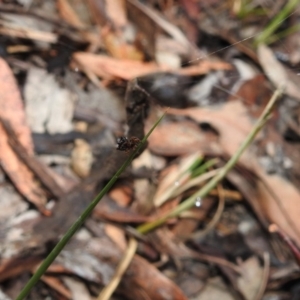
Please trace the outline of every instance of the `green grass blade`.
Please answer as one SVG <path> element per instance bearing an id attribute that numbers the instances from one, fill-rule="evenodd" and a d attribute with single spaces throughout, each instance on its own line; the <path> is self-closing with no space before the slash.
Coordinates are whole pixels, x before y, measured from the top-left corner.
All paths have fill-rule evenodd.
<path id="1" fill-rule="evenodd" d="M 285 19 L 287 19 L 294 9 L 299 3 L 299 0 L 289 0 L 287 3 L 279 13 L 272 20 L 262 32 L 258 36 L 255 40 L 254 45 L 257 46 L 262 43 L 266 43 L 265 42 L 270 36 L 274 34 L 274 33 L 282 23 Z"/>

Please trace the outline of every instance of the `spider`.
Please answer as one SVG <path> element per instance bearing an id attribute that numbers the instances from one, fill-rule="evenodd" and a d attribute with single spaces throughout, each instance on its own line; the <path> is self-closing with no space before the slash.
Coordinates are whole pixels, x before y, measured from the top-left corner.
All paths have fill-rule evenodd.
<path id="1" fill-rule="evenodd" d="M 117 142 L 116 149 L 121 151 L 125 151 L 127 153 L 132 150 L 133 151 L 135 150 L 140 142 L 140 139 L 136 137 L 129 137 L 131 138 L 123 137 L 119 137 L 117 140 Z"/>

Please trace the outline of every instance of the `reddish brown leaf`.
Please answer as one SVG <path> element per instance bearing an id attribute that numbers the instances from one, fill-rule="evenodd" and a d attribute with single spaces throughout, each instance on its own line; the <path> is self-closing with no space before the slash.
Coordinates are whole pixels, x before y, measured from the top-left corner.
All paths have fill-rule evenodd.
<path id="1" fill-rule="evenodd" d="M 162 155 L 169 156 L 173 156 L 182 155 L 195 152 L 200 149 L 204 149 L 208 142 L 206 137 L 201 131 L 199 127 L 194 123 L 190 121 L 183 121 L 175 123 L 164 123 L 160 125 L 155 129 L 149 138 L 149 148 L 155 153 Z"/>
<path id="2" fill-rule="evenodd" d="M 128 291 L 128 288 L 131 287 L 131 289 L 134 293 L 135 299 L 149 299 L 164 300 L 168 299 L 177 300 L 185 300 L 187 299 L 181 290 L 170 280 L 166 277 L 152 265 L 142 258 L 136 255 L 135 255 L 133 260 L 124 278 L 122 288 Z"/>
<path id="3" fill-rule="evenodd" d="M 107 79 L 111 79 L 117 77 L 128 80 L 151 73 L 165 70 L 161 67 L 160 67 L 154 63 L 146 63 L 134 60 L 122 60 L 109 57 L 108 56 L 82 52 L 77 52 L 72 56 L 75 60 L 84 71 L 91 72 L 102 78 Z"/>
<path id="4" fill-rule="evenodd" d="M 18 137 L 20 142 L 29 154 L 33 155 L 33 145 L 29 128 L 26 123 L 26 122 L 22 100 L 12 72 L 6 62 L 2 59 L 0 59 L 0 87 L 1 91 L 0 102 L 0 118 L 7 120 Z M 9 146 L 6 133 L 2 125 L 0 125 L 0 157 L 1 165 L 20 193 L 29 201 L 36 205 L 39 209 L 43 211 L 46 200 L 44 193 L 35 181 L 32 173 L 25 164 L 23 164 Z"/>

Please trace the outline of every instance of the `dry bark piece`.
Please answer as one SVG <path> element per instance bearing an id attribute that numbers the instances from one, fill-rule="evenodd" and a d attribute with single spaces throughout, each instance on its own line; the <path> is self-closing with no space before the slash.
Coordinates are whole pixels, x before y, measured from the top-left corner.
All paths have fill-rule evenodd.
<path id="1" fill-rule="evenodd" d="M 70 131 L 74 128 L 72 122 L 74 107 L 74 95 L 68 90 L 60 87 L 53 74 L 47 73 L 44 69 L 36 68 L 31 68 L 28 72 L 27 78 L 24 90 L 25 103 L 26 107 L 26 113 L 28 122 L 32 131 L 38 133 L 43 133 L 46 131 L 51 134 L 60 133 L 65 133 Z"/>

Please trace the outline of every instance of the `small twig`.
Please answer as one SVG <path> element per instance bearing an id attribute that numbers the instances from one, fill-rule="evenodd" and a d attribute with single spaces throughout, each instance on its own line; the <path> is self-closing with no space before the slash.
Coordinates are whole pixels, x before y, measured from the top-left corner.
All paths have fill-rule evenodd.
<path id="1" fill-rule="evenodd" d="M 138 244 L 137 240 L 131 237 L 129 241 L 128 246 L 125 253 L 116 270 L 114 275 L 108 285 L 102 290 L 97 299 L 98 300 L 106 300 L 110 299 L 111 296 L 119 284 L 122 278 L 133 258 L 137 248 Z"/>

